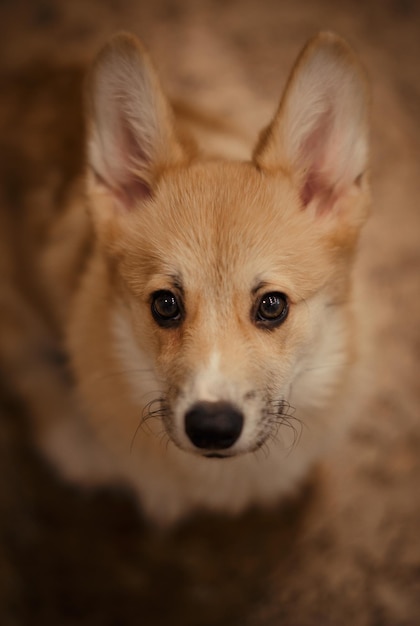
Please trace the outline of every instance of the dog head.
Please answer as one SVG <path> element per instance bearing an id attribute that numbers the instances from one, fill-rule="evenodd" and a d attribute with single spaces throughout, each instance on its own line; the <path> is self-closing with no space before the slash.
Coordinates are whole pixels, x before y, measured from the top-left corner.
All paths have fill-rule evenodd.
<path id="1" fill-rule="evenodd" d="M 272 123 L 262 133 L 249 162 L 226 162 L 201 159 L 191 144 L 183 141 L 147 54 L 133 37 L 118 35 L 100 53 L 90 77 L 89 106 L 89 182 L 90 208 L 99 244 L 114 290 L 114 301 L 140 361 L 151 363 L 159 390 L 159 408 L 167 433 L 180 448 L 207 456 L 231 456 L 252 451 L 274 436 L 290 443 L 293 421 L 313 413 L 322 416 L 338 391 L 352 351 L 349 327 L 350 267 L 360 229 L 370 204 L 367 174 L 367 97 L 364 76 L 352 52 L 341 39 L 328 33 L 315 36 L 299 57 Z"/>

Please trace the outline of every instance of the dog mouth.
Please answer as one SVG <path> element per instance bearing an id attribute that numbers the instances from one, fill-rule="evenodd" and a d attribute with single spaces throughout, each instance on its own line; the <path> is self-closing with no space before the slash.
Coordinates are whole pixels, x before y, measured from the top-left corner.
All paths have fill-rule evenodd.
<path id="1" fill-rule="evenodd" d="M 203 455 L 205 458 L 212 459 L 226 459 L 231 457 L 232 455 L 217 453 L 206 453 Z"/>
<path id="2" fill-rule="evenodd" d="M 231 459 L 248 454 L 252 454 L 257 452 L 266 445 L 270 437 L 270 433 L 267 433 L 262 437 L 251 447 L 247 449 L 237 450 L 223 453 L 221 452 L 201 451 L 197 449 L 191 452 L 195 453 L 194 454 L 207 459 L 215 459 L 222 460 Z M 192 450 L 187 450 L 190 452 Z"/>

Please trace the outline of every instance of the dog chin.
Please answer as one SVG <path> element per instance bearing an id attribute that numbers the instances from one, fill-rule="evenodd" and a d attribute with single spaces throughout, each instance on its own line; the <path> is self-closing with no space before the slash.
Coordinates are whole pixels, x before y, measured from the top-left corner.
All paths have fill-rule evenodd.
<path id="1" fill-rule="evenodd" d="M 244 456 L 250 452 L 252 452 L 247 450 L 235 451 L 228 452 L 230 451 L 221 452 L 213 451 L 207 451 L 193 450 L 189 449 L 186 453 L 192 454 L 196 457 L 212 460 L 216 459 L 221 460 L 226 460 L 233 459 Z"/>
<path id="2" fill-rule="evenodd" d="M 170 434 L 168 435 L 173 444 L 181 451 L 187 454 L 195 457 L 213 460 L 214 459 L 219 459 L 224 460 L 233 459 L 255 453 L 262 448 L 267 441 L 268 437 L 261 441 L 257 442 L 253 445 L 245 447 L 233 447 L 230 449 L 220 450 L 202 449 L 194 447 L 195 446 L 186 445 L 178 441 Z"/>

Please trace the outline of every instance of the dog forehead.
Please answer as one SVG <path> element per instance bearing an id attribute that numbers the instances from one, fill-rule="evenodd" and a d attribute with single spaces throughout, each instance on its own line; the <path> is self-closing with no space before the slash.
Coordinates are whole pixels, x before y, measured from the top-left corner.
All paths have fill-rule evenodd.
<path id="1" fill-rule="evenodd" d="M 282 238 L 285 246 L 289 240 L 288 233 L 298 226 L 295 214 L 299 214 L 298 199 L 289 180 L 284 175 L 274 178 L 267 178 L 250 163 L 228 163 L 209 163 L 175 171 L 172 175 L 167 177 L 158 191 L 156 199 L 155 216 L 161 232 L 188 247 L 196 244 L 225 256 L 244 246 L 269 247 L 271 240 L 277 248 Z"/>
<path id="2" fill-rule="evenodd" d="M 244 263 L 244 255 L 248 249 L 254 258 L 271 244 L 277 248 L 285 234 L 282 226 L 281 207 L 289 206 L 292 200 L 286 184 L 277 186 L 276 192 L 265 185 L 256 169 L 248 164 L 229 163 L 221 165 L 212 163 L 205 166 L 193 167 L 175 173 L 164 182 L 156 198 L 155 216 L 156 228 L 165 240 L 166 254 L 173 254 L 182 261 L 189 262 L 196 266 L 198 260 L 200 266 L 228 263 L 232 267 Z M 276 243 L 272 242 L 274 236 L 278 237 Z"/>
<path id="3" fill-rule="evenodd" d="M 251 162 L 225 162 L 212 161 L 205 163 L 196 163 L 186 167 L 180 167 L 168 172 L 162 180 L 162 190 L 163 196 L 167 195 L 170 205 L 176 208 L 180 206 L 183 211 L 188 207 L 191 211 L 199 213 L 201 209 L 208 218 L 212 214 L 218 217 L 231 214 L 233 209 L 243 214 L 247 206 L 253 206 L 268 207 L 272 201 L 281 202 L 290 196 L 291 185 L 287 177 L 280 174 L 274 178 L 257 169 Z"/>
<path id="4" fill-rule="evenodd" d="M 322 279 L 325 252 L 314 229 L 302 210 L 290 180 L 285 176 L 267 177 L 249 163 L 209 163 L 198 166 L 176 170 L 162 180 L 153 201 L 143 211 L 139 211 L 138 221 L 131 231 L 129 249 L 130 265 L 138 281 L 140 266 L 145 270 L 143 277 L 147 280 L 154 275 L 180 278 L 187 288 L 201 289 L 204 284 L 208 290 L 250 290 L 265 282 L 286 287 L 293 284 L 299 290 L 303 281 L 313 285 Z"/>

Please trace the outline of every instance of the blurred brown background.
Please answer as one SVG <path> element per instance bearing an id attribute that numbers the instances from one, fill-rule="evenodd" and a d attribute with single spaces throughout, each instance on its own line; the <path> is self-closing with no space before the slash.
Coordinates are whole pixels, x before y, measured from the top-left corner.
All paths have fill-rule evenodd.
<path id="1" fill-rule="evenodd" d="M 420 622 L 420 176 L 420 5 L 414 0 L 348 1 L 320 0 L 119 0 L 0 0 L 0 224 L 11 221 L 18 229 L 22 195 L 45 193 L 49 203 L 63 164 L 69 172 L 78 168 L 72 158 L 79 144 L 70 141 L 79 123 L 80 108 L 76 77 L 105 39 L 119 28 L 134 31 L 147 43 L 170 92 L 190 97 L 209 109 L 245 122 L 252 131 L 266 123 L 276 104 L 290 66 L 306 39 L 320 29 L 332 29 L 348 39 L 361 57 L 371 77 L 373 94 L 372 133 L 374 215 L 364 233 L 356 275 L 366 349 L 366 396 L 351 436 L 336 448 L 299 498 L 270 513 L 253 512 L 234 520 L 202 516 L 165 535 L 146 527 L 138 516 L 128 494 L 107 491 L 84 493 L 61 482 L 33 448 L 30 424 L 31 409 L 10 382 L 11 361 L 2 356 L 0 424 L 0 626 L 109 626 L 177 624 L 184 626 L 418 626 Z M 7 309 L 8 254 L 14 251 L 3 225 L 0 234 L 0 304 Z M 50 133 L 43 145 L 40 137 L 53 118 L 73 149 L 58 160 L 53 158 L 57 137 Z M 47 95 L 48 81 L 58 75 L 67 76 L 58 92 L 57 109 Z M 60 120 L 62 102 L 74 112 L 74 122 Z"/>

